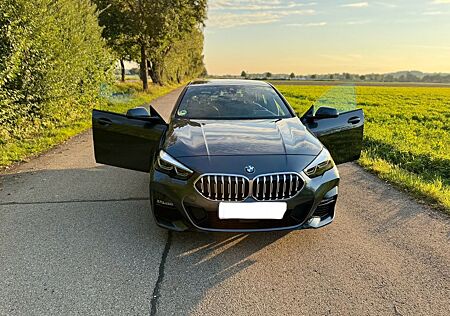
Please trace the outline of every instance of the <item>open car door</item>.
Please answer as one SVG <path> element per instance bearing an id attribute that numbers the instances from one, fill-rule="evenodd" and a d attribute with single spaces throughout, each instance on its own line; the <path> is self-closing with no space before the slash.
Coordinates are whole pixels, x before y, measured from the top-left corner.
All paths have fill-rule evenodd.
<path id="1" fill-rule="evenodd" d="M 362 109 L 358 109 L 339 113 L 336 109 L 324 107 L 320 108 L 313 114 L 314 107 L 311 107 L 301 119 L 307 127 L 322 143 L 329 151 L 335 162 L 337 164 L 353 161 L 358 159 L 361 154 L 363 137 L 364 121 L 364 114 Z"/>
<path id="2" fill-rule="evenodd" d="M 148 172 L 154 156 L 160 145 L 161 140 L 167 129 L 167 126 L 160 116 L 154 114 L 150 116 L 145 108 L 137 108 L 128 111 L 127 115 L 98 110 L 93 110 L 92 115 L 93 136 L 94 148 L 96 162 L 108 165 L 129 169 Z"/>

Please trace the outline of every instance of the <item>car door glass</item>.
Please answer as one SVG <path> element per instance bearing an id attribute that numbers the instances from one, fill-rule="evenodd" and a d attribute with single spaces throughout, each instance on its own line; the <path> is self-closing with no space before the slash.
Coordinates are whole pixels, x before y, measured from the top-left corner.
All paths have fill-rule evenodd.
<path id="1" fill-rule="evenodd" d="M 314 112 L 321 107 L 329 107 L 337 109 L 339 113 L 343 113 L 355 110 L 357 106 L 356 95 L 356 90 L 354 85 L 338 85 L 340 86 L 335 86 L 330 89 L 314 102 Z"/>

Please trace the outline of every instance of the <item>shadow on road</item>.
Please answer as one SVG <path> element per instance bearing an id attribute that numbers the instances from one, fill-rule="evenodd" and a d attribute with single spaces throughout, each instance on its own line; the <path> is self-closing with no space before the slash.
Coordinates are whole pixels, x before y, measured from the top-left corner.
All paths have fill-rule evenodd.
<path id="1" fill-rule="evenodd" d="M 34 171 L 1 176 L 0 203 L 0 228 L 1 250 L 4 257 L 0 274 L 1 295 L 14 305 L 25 299 L 29 300 L 29 304 L 15 307 L 19 311 L 26 313 L 26 309 L 44 312 L 50 308 L 61 312 L 75 308 L 79 311 L 87 312 L 87 307 L 109 309 L 118 306 L 136 311 L 142 308 L 149 310 L 152 292 L 158 276 L 158 269 L 168 233 L 156 226 L 151 215 L 148 197 L 148 174 L 103 166 L 90 168 Z M 163 294 L 183 287 L 183 300 L 197 302 L 203 298 L 203 292 L 254 264 L 253 254 L 284 237 L 287 233 L 256 234 L 188 233 L 174 233 L 165 269 L 166 273 L 161 290 Z M 31 293 L 31 298 L 25 298 L 24 293 Z M 178 297 L 169 294 L 168 299 Z M 99 297 L 92 293 L 103 293 Z M 71 297 L 77 297 L 75 304 Z M 181 310 L 188 310 L 185 305 Z"/>

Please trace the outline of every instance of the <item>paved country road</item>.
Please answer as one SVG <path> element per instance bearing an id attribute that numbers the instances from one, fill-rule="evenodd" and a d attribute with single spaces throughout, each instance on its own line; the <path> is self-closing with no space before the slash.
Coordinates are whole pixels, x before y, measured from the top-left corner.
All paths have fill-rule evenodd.
<path id="1" fill-rule="evenodd" d="M 48 153 L 12 169 L 0 177 L 0 315 L 105 315 L 120 314 L 143 315 L 438 315 L 449 315 L 450 301 L 450 218 L 420 204 L 353 164 L 340 165 L 341 183 L 336 222 L 324 229 L 279 233 L 237 234 L 189 233 L 171 233 L 156 227 L 149 211 L 147 174 L 94 164 L 91 132 L 77 136 Z M 178 91 L 157 101 L 157 106 L 167 117 Z"/>

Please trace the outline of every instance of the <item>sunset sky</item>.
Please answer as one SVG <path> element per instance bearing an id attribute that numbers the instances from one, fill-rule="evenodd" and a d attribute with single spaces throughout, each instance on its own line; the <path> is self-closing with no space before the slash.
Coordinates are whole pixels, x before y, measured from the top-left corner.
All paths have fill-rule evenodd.
<path id="1" fill-rule="evenodd" d="M 294 73 L 301 74 L 345 72 L 360 73 L 381 73 L 402 70 L 420 70 L 426 72 L 450 72 L 450 0 L 374 0 L 362 1 L 340 0 L 293 1 L 289 0 L 210 0 L 208 17 L 205 30 L 205 60 L 208 72 L 212 74 L 238 74 L 243 70 L 250 72 Z"/>

